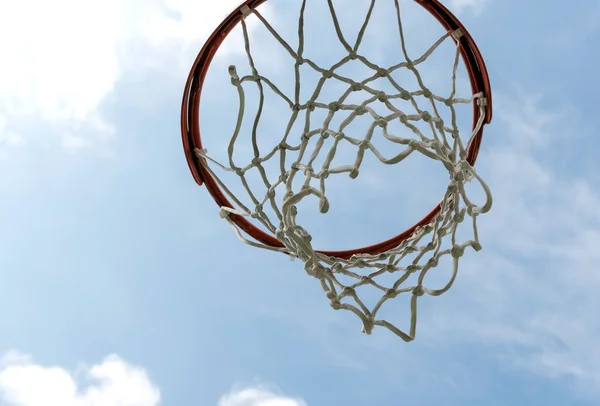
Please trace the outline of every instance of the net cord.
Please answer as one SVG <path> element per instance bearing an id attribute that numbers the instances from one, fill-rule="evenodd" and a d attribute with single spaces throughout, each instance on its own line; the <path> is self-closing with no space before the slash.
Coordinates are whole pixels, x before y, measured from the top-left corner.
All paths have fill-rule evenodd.
<path id="1" fill-rule="evenodd" d="M 294 50 L 257 10 L 243 7 L 241 22 L 245 48 L 251 73 L 240 77 L 235 66 L 229 66 L 231 83 L 237 91 L 239 99 L 239 112 L 234 132 L 228 146 L 228 165 L 222 164 L 210 157 L 205 149 L 195 151 L 200 163 L 235 204 L 237 209 L 222 206 L 220 216 L 229 222 L 242 242 L 251 246 L 285 253 L 304 262 L 306 273 L 318 279 L 333 308 L 350 311 L 362 320 L 363 332 L 370 334 L 375 326 L 385 327 L 405 341 L 414 340 L 416 330 L 418 298 L 424 295 L 438 296 L 450 289 L 457 275 L 459 262 L 466 248 L 481 249 L 477 228 L 477 216 L 492 209 L 492 195 L 489 187 L 466 160 L 470 144 L 485 122 L 486 99 L 481 92 L 464 99 L 456 96 L 456 81 L 460 58 L 459 38 L 463 35 L 461 29 L 447 32 L 418 58 L 412 60 L 407 53 L 399 3 L 394 0 L 398 29 L 404 61 L 387 68 L 380 67 L 359 53 L 361 43 L 372 16 L 375 0 L 371 2 L 355 43 L 351 45 L 343 35 L 332 0 L 327 1 L 337 37 L 347 52 L 346 56 L 329 68 L 322 68 L 304 55 L 304 16 L 306 0 L 301 5 L 298 23 L 298 47 Z M 312 195 L 318 199 L 320 212 L 325 213 L 330 209 L 324 186 L 330 175 L 345 174 L 356 179 L 368 150 L 383 164 L 394 165 L 416 152 L 442 164 L 451 176 L 439 212 L 428 225 L 417 228 L 411 236 L 396 246 L 380 254 L 358 254 L 346 260 L 318 253 L 312 246 L 310 233 L 297 223 L 297 203 Z M 270 80 L 259 73 L 252 55 L 246 17 L 255 16 L 294 60 L 295 84 L 293 96 L 288 96 Z M 417 68 L 449 37 L 457 41 L 452 72 L 452 89 L 447 98 L 434 94 L 427 88 Z M 258 129 L 264 107 L 266 89 L 271 91 L 289 105 L 291 116 L 280 143 L 262 156 L 258 144 Z M 246 112 L 244 84 L 255 83 L 259 92 L 258 106 L 252 129 L 253 160 L 244 166 L 237 166 L 233 157 Z M 387 320 L 377 319 L 377 314 L 386 301 L 401 294 L 410 294 L 410 326 L 407 334 Z M 240 228 L 229 218 L 230 214 L 251 217 L 283 243 L 283 248 L 269 246 L 246 238 Z M 479 118 L 466 142 L 460 138 L 455 104 L 474 103 L 478 106 Z M 425 275 L 446 255 L 452 256 L 452 274 L 446 285 L 440 289 L 431 289 L 424 286 Z M 252 209 L 233 193 L 211 167 L 209 163 L 224 171 L 236 173 L 252 203 Z M 304 64 L 322 75 L 312 95 L 305 103 L 300 101 L 301 77 L 300 68 Z M 338 73 L 339 68 L 352 61 L 359 61 L 374 71 L 373 75 L 359 82 Z M 337 100 L 327 103 L 317 101 L 327 80 L 337 80 L 349 86 Z M 353 164 L 331 167 L 338 147 L 344 141 L 358 148 Z M 401 153 L 387 157 L 371 143 L 376 130 L 380 130 L 387 141 L 406 147 Z M 373 120 L 362 140 L 343 133 L 354 119 L 369 114 Z M 392 74 L 399 69 L 406 69 L 413 73 L 420 88 L 409 92 L 393 79 Z M 381 291 L 381 298 L 370 310 L 356 292 L 367 284 Z M 246 174 L 251 170 L 257 170 L 267 190 L 266 195 L 259 198 L 251 189 Z M 477 181 L 485 195 L 485 202 L 478 206 L 467 197 L 465 182 Z M 467 216 L 471 218 L 472 239 L 457 243 L 457 230 Z M 391 121 L 401 122 L 415 137 L 407 138 L 387 132 Z M 279 173 L 274 182 L 269 177 L 263 164 L 272 159 L 279 159 Z M 369 85 L 381 78 L 387 79 L 395 91 L 391 95 Z M 298 143 L 293 142 L 292 128 L 304 112 L 304 127 Z M 317 108 L 328 112 L 321 126 L 315 129 L 310 116 Z M 360 91 L 370 96 L 361 104 L 345 103 L 350 94 Z M 376 280 L 384 273 L 399 275 L 394 284 L 385 286 Z M 408 114 L 394 105 L 394 100 L 405 100 L 413 106 L 415 112 Z M 336 129 L 329 128 L 334 116 L 343 113 L 348 115 Z M 451 123 L 444 123 L 438 109 L 445 105 L 450 111 Z M 390 112 L 380 116 L 372 105 L 377 101 L 383 103 Z M 427 123 L 431 134 L 425 135 L 416 124 L 419 120 Z M 319 170 L 312 166 L 321 153 L 325 158 Z M 429 101 L 428 108 L 422 109 L 417 102 L 417 96 Z M 303 177 L 302 186 L 296 191 L 293 187 L 295 178 Z M 276 218 L 271 218 L 265 213 L 264 206 L 268 204 Z M 333 143 L 329 150 L 324 150 L 325 141 L 331 136 Z M 412 275 L 416 275 L 416 284 L 404 286 Z M 314 149 L 309 151 L 309 140 L 318 137 Z M 297 154 L 291 165 L 287 159 L 290 152 Z M 339 280 L 342 275 L 355 283 L 345 284 Z M 285 190 L 279 202 L 277 192 L 281 187 Z"/>

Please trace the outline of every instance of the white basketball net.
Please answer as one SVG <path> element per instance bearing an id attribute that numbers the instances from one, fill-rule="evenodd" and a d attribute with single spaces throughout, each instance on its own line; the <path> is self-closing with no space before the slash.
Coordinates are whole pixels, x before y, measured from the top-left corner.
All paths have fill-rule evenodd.
<path id="1" fill-rule="evenodd" d="M 491 191 L 466 160 L 470 142 L 484 124 L 486 100 L 481 93 L 465 98 L 456 98 L 456 75 L 460 55 L 457 46 L 452 75 L 452 93 L 446 97 L 431 94 L 423 82 L 416 67 L 428 58 L 442 42 L 452 37 L 459 39 L 461 31 L 448 32 L 436 42 L 419 58 L 412 60 L 407 56 L 398 1 L 394 0 L 404 61 L 389 68 L 377 66 L 358 53 L 365 29 L 369 22 L 375 1 L 373 0 L 355 45 L 351 47 L 342 34 L 332 2 L 327 0 L 338 38 L 348 52 L 347 56 L 328 69 L 321 68 L 303 55 L 303 34 L 305 0 L 302 4 L 299 22 L 299 46 L 297 50 L 291 48 L 257 10 L 243 8 L 244 18 L 253 13 L 295 61 L 296 89 L 294 97 L 288 97 L 271 81 L 259 73 L 252 58 L 246 23 L 242 19 L 242 25 L 251 74 L 239 78 L 233 65 L 229 69 L 232 83 L 239 93 L 240 107 L 237 125 L 228 149 L 229 165 L 223 165 L 210 158 L 205 150 L 195 150 L 200 161 L 226 194 L 234 201 L 238 209 L 222 207 L 221 216 L 229 222 L 243 242 L 253 246 L 286 253 L 303 261 L 308 274 L 318 279 L 333 308 L 349 310 L 362 319 L 363 331 L 369 335 L 375 325 L 384 326 L 407 342 L 415 338 L 418 298 L 424 295 L 438 296 L 450 288 L 456 277 L 459 260 L 468 246 L 480 251 L 476 222 L 477 215 L 488 211 L 492 204 Z M 395 247 L 377 255 L 361 254 L 346 260 L 327 256 L 315 251 L 311 244 L 311 235 L 296 222 L 296 204 L 312 195 L 318 198 L 321 213 L 326 213 L 329 207 L 324 185 L 330 175 L 347 173 L 352 179 L 357 176 L 366 152 L 373 153 L 383 164 L 396 164 L 415 151 L 439 162 L 450 172 L 450 182 L 441 203 L 441 210 L 428 225 L 419 228 L 408 238 Z M 265 90 L 269 89 L 283 99 L 290 107 L 291 115 L 287 129 L 280 143 L 267 154 L 260 157 L 256 131 L 252 134 L 254 158 L 246 167 L 234 164 L 233 153 L 243 120 L 245 95 L 243 83 L 253 83 L 258 87 L 262 101 Z M 401 294 L 412 294 L 410 327 L 407 333 L 385 320 L 376 317 L 384 302 Z M 242 231 L 229 218 L 229 213 L 247 216 L 259 222 L 283 244 L 285 248 L 274 248 L 245 238 Z M 475 101 L 479 107 L 479 120 L 466 143 L 460 138 L 456 120 L 455 104 Z M 428 289 L 423 284 L 426 273 L 437 265 L 441 257 L 446 255 L 453 257 L 453 269 L 450 279 L 442 289 Z M 254 205 L 251 209 L 242 203 L 208 166 L 207 161 L 213 162 L 222 169 L 237 174 Z M 303 63 L 323 75 L 311 98 L 305 102 L 300 100 L 300 80 L 299 67 Z M 356 59 L 373 70 L 374 75 L 359 82 L 336 73 L 341 66 Z M 348 85 L 347 91 L 327 105 L 316 101 L 326 80 L 338 80 Z M 338 145 L 343 142 L 357 146 L 356 158 L 353 165 L 330 167 Z M 377 129 L 389 142 L 406 146 L 402 153 L 386 158 L 370 142 Z M 343 132 L 355 117 L 366 114 L 372 116 L 372 123 L 363 139 L 353 138 Z M 252 168 L 257 169 L 269 191 L 260 199 L 250 189 L 245 174 Z M 413 73 L 420 87 L 415 90 L 406 90 L 392 78 L 391 73 L 399 69 L 406 69 Z M 464 183 L 476 179 L 486 194 L 486 203 L 478 207 L 467 196 Z M 367 285 L 380 289 L 381 298 L 370 310 L 359 297 L 360 288 Z M 466 215 L 472 220 L 473 236 L 471 240 L 458 243 L 456 233 Z M 387 132 L 388 123 L 397 120 L 408 128 L 415 137 L 407 139 Z M 368 85 L 380 78 L 387 78 L 397 92 L 389 95 Z M 275 181 L 267 176 L 263 163 L 271 159 L 280 160 L 280 169 Z M 360 105 L 344 103 L 349 95 L 356 91 L 366 92 L 371 96 Z M 316 108 L 328 111 L 326 119 L 318 125 L 311 124 L 311 114 Z M 305 123 L 303 135 L 291 134 L 291 129 L 303 112 Z M 394 100 L 410 101 L 415 111 L 409 115 L 396 107 Z M 391 287 L 378 283 L 378 277 L 384 274 L 398 275 Z M 445 123 L 437 110 L 442 107 L 448 107 L 452 118 L 451 123 Z M 335 114 L 347 114 L 339 128 L 329 128 Z M 379 115 L 371 105 L 377 101 L 383 103 L 389 110 L 386 115 Z M 422 95 L 429 101 L 430 109 L 422 110 L 414 99 Z M 415 124 L 418 120 L 427 123 L 431 133 L 426 136 Z M 293 179 L 304 176 L 304 181 L 299 190 L 292 190 Z M 324 164 L 318 169 L 312 165 L 319 154 L 325 154 Z M 417 274 L 417 284 L 404 286 L 411 274 Z M 270 205 L 276 218 L 270 218 L 263 209 L 266 204 Z M 309 139 L 318 137 L 314 151 L 308 151 Z M 334 139 L 333 145 L 327 150 L 322 147 L 329 136 Z M 286 159 L 293 150 L 296 159 L 290 164 Z M 341 282 L 341 275 L 355 281 L 351 284 Z M 285 194 L 277 196 L 276 188 L 284 188 Z M 450 239 L 446 249 L 442 248 L 443 239 Z M 259 108 L 255 123 L 260 120 L 262 108 Z"/>

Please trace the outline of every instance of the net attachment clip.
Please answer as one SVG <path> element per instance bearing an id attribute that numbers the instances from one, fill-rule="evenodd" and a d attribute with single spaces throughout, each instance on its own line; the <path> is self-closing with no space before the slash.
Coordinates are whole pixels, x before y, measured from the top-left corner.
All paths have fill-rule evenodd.
<path id="1" fill-rule="evenodd" d="M 464 36 L 464 31 L 460 28 L 459 28 L 454 31 L 453 31 L 451 35 L 453 38 L 453 39 L 458 41 L 460 38 Z"/>
<path id="2" fill-rule="evenodd" d="M 240 10 L 240 11 L 242 14 L 242 18 L 244 18 L 244 19 L 249 16 L 252 12 L 252 9 L 246 5 L 244 5 Z"/>

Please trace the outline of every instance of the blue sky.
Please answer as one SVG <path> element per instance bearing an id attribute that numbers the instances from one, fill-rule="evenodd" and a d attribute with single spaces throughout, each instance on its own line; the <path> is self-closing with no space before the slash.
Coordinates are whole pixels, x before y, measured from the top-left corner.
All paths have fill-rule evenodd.
<path id="1" fill-rule="evenodd" d="M 210 6 L 188 0 L 83 2 L 79 0 L 27 1 L 0 5 L 0 202 L 0 406 L 118 406 L 199 405 L 232 406 L 429 405 L 439 401 L 449 405 L 586 405 L 600 402 L 600 323 L 598 319 L 600 280 L 600 192 L 595 94 L 600 90 L 595 74 L 600 36 L 600 2 L 583 0 L 572 4 L 551 0 L 542 8 L 514 0 L 449 0 L 444 3 L 464 21 L 486 58 L 494 92 L 494 120 L 487 130 L 476 168 L 494 192 L 494 208 L 480 219 L 481 252 L 465 254 L 456 284 L 447 294 L 422 301 L 416 340 L 408 345 L 380 327 L 369 336 L 360 333 L 360 322 L 348 312 L 333 312 L 316 281 L 305 273 L 299 261 L 241 244 L 206 191 L 193 182 L 182 152 L 179 129 L 180 99 L 188 69 L 207 35 L 237 3 L 225 0 Z M 430 209 L 444 191 L 444 173 L 419 160 L 366 171 L 355 181 L 340 179 L 338 188 L 331 184 L 332 210 L 326 217 L 306 212 L 319 246 L 342 248 L 373 242 L 392 235 Z M 227 66 L 231 62 L 247 72 L 240 41 L 231 40 L 211 71 L 211 91 L 206 100 L 206 142 L 210 152 L 221 158 L 237 106 L 235 89 L 228 83 Z M 264 73 L 283 80 L 287 61 L 273 43 L 268 42 L 255 53 Z M 389 58 L 387 27 L 382 20 L 368 35 L 366 48 L 375 57 Z M 366 8 L 362 1 L 339 0 L 343 18 L 350 26 Z M 264 11 L 280 29 L 294 30 L 279 18 L 286 10 L 273 1 Z M 426 65 L 423 70 L 442 87 L 449 83 L 448 71 Z M 389 314 L 405 317 L 407 301 L 400 299 Z M 419 14 L 407 23 L 416 30 L 425 15 Z M 264 34 L 256 23 L 250 27 L 257 39 Z M 448 277 L 448 270 L 440 269 L 439 281 Z"/>

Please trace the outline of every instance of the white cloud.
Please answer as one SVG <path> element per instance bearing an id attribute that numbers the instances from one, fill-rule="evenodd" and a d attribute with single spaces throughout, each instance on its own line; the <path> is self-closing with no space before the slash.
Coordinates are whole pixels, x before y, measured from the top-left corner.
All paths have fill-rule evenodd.
<path id="1" fill-rule="evenodd" d="M 23 0 L 18 2 L 0 2 L 0 49 L 3 59 L 0 70 L 0 147 L 5 148 L 8 143 L 1 140 L 22 138 L 10 129 L 14 121 L 32 118 L 40 119 L 49 124 L 69 124 L 73 122 L 87 122 L 97 133 L 110 134 L 113 130 L 97 116 L 99 104 L 113 89 L 121 71 L 118 50 L 130 40 L 139 40 L 157 47 L 163 44 L 178 44 L 182 48 L 197 51 L 201 42 L 236 4 L 236 0 L 224 0 L 210 3 L 188 0 L 167 0 L 164 5 L 157 1 L 133 0 L 108 0 L 100 2 L 88 0 L 59 0 L 50 2 L 43 0 Z M 63 138 L 66 147 L 76 148 L 86 144 L 82 139 L 75 141 L 71 133 Z"/>
<path id="2" fill-rule="evenodd" d="M 0 364 L 0 403 L 10 406 L 157 406 L 160 402 L 160 392 L 150 380 L 145 371 L 139 367 L 131 365 L 114 355 L 105 358 L 102 363 L 81 369 L 80 373 L 75 374 L 61 367 L 35 364 L 30 357 L 13 351 L 5 355 Z"/>
<path id="3" fill-rule="evenodd" d="M 237 390 L 223 396 L 219 401 L 218 406 L 307 406 L 304 400 L 301 399 L 282 396 L 261 388 L 245 388 L 247 389 Z"/>

